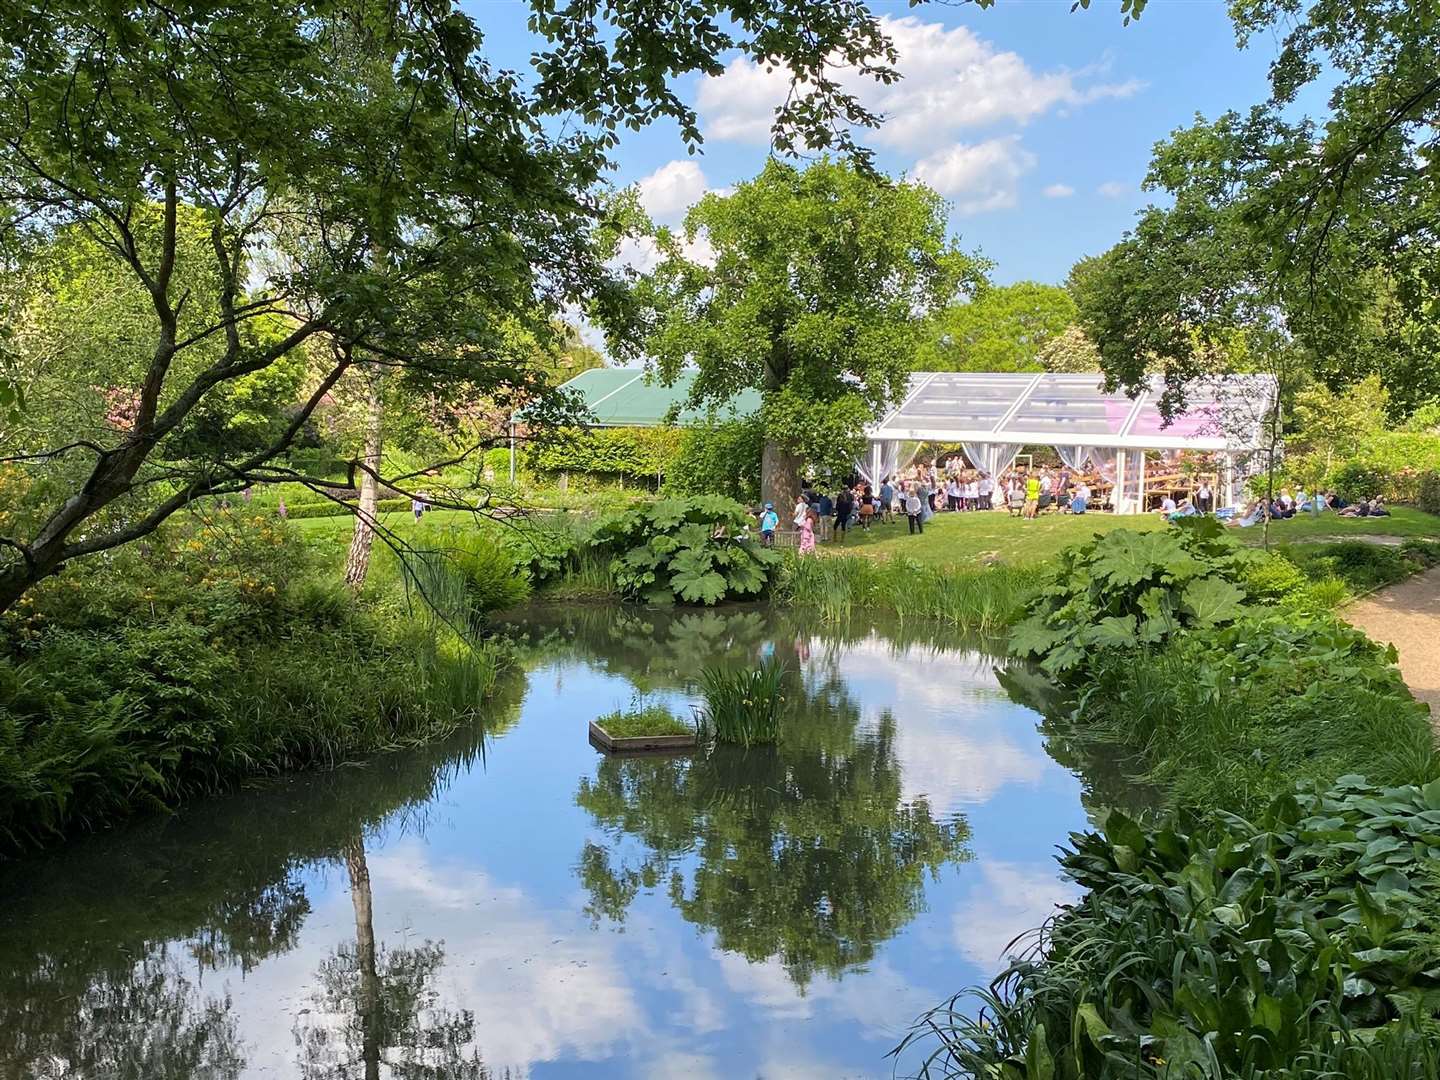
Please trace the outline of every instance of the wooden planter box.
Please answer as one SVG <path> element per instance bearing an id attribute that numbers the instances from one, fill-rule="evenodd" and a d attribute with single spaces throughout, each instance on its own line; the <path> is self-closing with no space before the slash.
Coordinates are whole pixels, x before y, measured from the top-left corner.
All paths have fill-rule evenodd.
<path id="1" fill-rule="evenodd" d="M 605 752 L 616 753 L 641 752 L 674 752 L 693 749 L 697 742 L 696 734 L 643 736 L 620 738 L 612 737 L 604 728 L 592 721 L 589 725 L 589 739 L 592 745 Z"/>

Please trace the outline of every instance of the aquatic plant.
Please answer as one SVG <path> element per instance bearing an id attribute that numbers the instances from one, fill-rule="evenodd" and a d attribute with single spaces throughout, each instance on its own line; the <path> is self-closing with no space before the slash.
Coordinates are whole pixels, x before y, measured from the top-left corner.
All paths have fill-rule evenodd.
<path id="1" fill-rule="evenodd" d="M 892 613 L 903 619 L 932 620 L 980 634 L 1000 634 L 1017 619 L 1043 579 L 1043 568 L 1003 564 L 982 568 L 934 567 L 901 557 L 879 560 L 861 556 L 826 555 L 821 558 L 788 556 L 775 580 L 773 595 L 779 604 L 797 609 L 814 611 L 827 621 L 840 621 L 856 616 Z"/>
<path id="2" fill-rule="evenodd" d="M 701 680 L 705 704 L 696 710 L 697 731 L 703 739 L 749 746 L 775 742 L 779 739 L 784 682 L 788 668 L 783 662 L 768 660 L 753 668 L 737 670 L 711 666 L 702 671 Z"/>
<path id="3" fill-rule="evenodd" d="M 663 705 L 653 704 L 646 706 L 613 711 L 595 719 L 596 725 L 602 728 L 613 738 L 625 738 L 667 735 L 688 735 L 693 733 L 693 728 Z"/>
<path id="4" fill-rule="evenodd" d="M 1110 813 L 1098 833 L 1075 834 L 1061 861 L 1068 876 L 1090 890 L 1085 899 L 1053 916 L 989 988 L 964 992 L 923 1017 L 895 1053 L 930 1048 L 917 1073 L 923 1077 L 1015 1077 L 1024 1080 L 1096 1080 L 1167 1077 L 1204 1079 L 1432 1078 L 1439 1075 L 1440 953 L 1435 892 L 1440 784 L 1383 789 L 1348 775 L 1330 789 L 1282 795 L 1253 821 L 1222 812 L 1146 830 L 1122 814 Z"/>

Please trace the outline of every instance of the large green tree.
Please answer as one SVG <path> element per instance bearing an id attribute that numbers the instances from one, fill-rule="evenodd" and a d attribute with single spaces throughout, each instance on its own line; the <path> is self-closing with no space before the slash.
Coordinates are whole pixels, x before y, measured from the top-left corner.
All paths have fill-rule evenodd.
<path id="1" fill-rule="evenodd" d="M 708 194 L 687 213 L 681 236 L 662 229 L 658 239 L 665 256 L 643 292 L 653 321 L 648 346 L 664 378 L 673 378 L 687 363 L 697 365 L 691 404 L 716 405 L 743 388 L 760 388 L 765 432 L 761 485 L 763 497 L 782 505 L 793 501 L 804 465 L 845 468 L 858 452 L 866 422 L 904 393 L 928 314 L 982 284 L 985 263 L 962 252 L 946 235 L 946 214 L 940 196 L 920 185 L 890 180 L 847 162 L 822 159 L 803 170 L 772 159 L 758 176 L 726 194 Z M 692 257 L 702 239 L 714 259 Z"/>
<path id="2" fill-rule="evenodd" d="M 513 349 L 515 319 L 543 335 L 554 315 L 575 303 L 623 338 L 629 325 L 595 188 L 621 129 L 668 117 L 692 144 L 700 141 L 696 117 L 670 84 L 686 72 L 718 74 L 735 51 L 792 73 L 796 91 L 776 114 L 775 142 L 852 149 L 854 126 L 876 121 L 831 74 L 840 66 L 888 81 L 893 50 L 861 3 L 816 7 L 709 0 L 664 11 L 630 0 L 598 10 L 533 1 L 528 26 L 541 39 L 526 76 L 490 65 L 477 24 L 449 0 L 181 0 L 174 4 L 97 5 L 87 0 L 21 0 L 0 7 L 0 269 L 21 274 L 28 253 L 68 229 L 83 229 L 130 282 L 126 321 L 144 365 L 112 394 L 122 409 L 59 441 L 0 449 L 35 482 L 25 528 L 0 538 L 0 611 L 65 563 L 139 539 L 193 500 L 291 476 L 280 464 L 285 448 L 343 377 L 402 382 L 438 401 L 531 399 L 547 382 Z M 301 348 L 322 360 L 292 421 L 253 452 L 199 454 L 179 444 L 188 422 L 240 380 L 284 362 Z M 203 224 L 216 308 L 202 327 L 188 323 L 198 306 L 180 267 L 182 223 L 197 217 Z M 0 347 L 0 410 L 11 412 L 25 383 L 8 333 Z M 278 336 L 250 334 L 247 327 L 278 319 Z M 368 475 L 379 455 L 367 453 L 359 464 Z"/>
<path id="3" fill-rule="evenodd" d="M 1048 345 L 1076 321 L 1077 305 L 1063 287 L 1030 282 L 986 288 L 970 301 L 949 305 L 932 320 L 930 336 L 917 353 L 915 365 L 918 370 L 1018 372 L 1045 370 L 1042 358 Z"/>
<path id="4" fill-rule="evenodd" d="M 1270 70 L 1270 96 L 1246 112 L 1231 112 L 1176 132 L 1156 150 L 1146 184 L 1173 195 L 1173 207 L 1148 210 L 1112 259 L 1110 302 L 1085 314 L 1109 372 L 1128 385 L 1157 357 L 1163 364 L 1176 405 L 1194 368 L 1193 336 L 1264 323 L 1310 355 L 1310 367 L 1335 389 L 1389 367 L 1402 410 L 1414 407 L 1436 382 L 1434 353 L 1426 353 L 1440 278 L 1440 191 L 1435 164 L 1440 142 L 1440 18 L 1432 0 L 1244 0 L 1230 9 L 1242 47 L 1255 38 L 1279 38 L 1279 52 Z M 1319 82 L 1330 86 L 1323 111 L 1309 116 L 1300 105 Z"/>

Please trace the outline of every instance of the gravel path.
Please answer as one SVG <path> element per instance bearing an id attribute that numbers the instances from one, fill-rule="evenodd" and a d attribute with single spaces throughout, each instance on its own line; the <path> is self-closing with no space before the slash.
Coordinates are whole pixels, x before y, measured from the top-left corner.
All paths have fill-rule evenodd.
<path id="1" fill-rule="evenodd" d="M 1392 644 L 1398 650 L 1401 673 L 1415 696 L 1430 706 L 1433 722 L 1440 731 L 1440 566 L 1356 602 L 1343 612 L 1345 617 L 1375 640 Z"/>

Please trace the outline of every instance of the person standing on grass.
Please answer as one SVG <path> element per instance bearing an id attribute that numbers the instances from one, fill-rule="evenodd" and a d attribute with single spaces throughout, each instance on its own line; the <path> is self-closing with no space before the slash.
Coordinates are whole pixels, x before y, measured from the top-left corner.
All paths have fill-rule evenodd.
<path id="1" fill-rule="evenodd" d="M 924 505 L 917 488 L 913 484 L 907 494 L 904 507 L 908 517 L 909 529 L 910 534 L 923 533 L 923 526 L 924 520 L 922 516 Z"/>
<path id="2" fill-rule="evenodd" d="M 799 542 L 798 549 L 801 556 L 813 553 L 815 549 L 815 526 L 817 519 L 815 512 L 807 507 L 799 525 Z"/>
<path id="3" fill-rule="evenodd" d="M 890 477 L 888 476 L 882 481 L 879 494 L 881 519 L 885 522 L 892 520 L 893 510 L 893 505 L 895 498 L 895 490 Z"/>
<path id="4" fill-rule="evenodd" d="M 805 493 L 797 494 L 797 500 L 792 513 L 792 523 L 797 530 L 801 528 L 802 523 L 808 516 L 810 509 L 808 500 Z"/>
<path id="5" fill-rule="evenodd" d="M 1026 519 L 1033 520 L 1037 517 L 1041 490 L 1041 481 L 1039 476 L 1033 473 L 1026 473 L 1024 479 L 1024 491 L 1025 497 L 1023 515 Z"/>
<path id="6" fill-rule="evenodd" d="M 842 487 L 838 494 L 835 503 L 835 514 L 834 523 L 835 533 L 838 539 L 843 540 L 847 534 L 849 524 L 854 511 L 854 496 L 848 487 Z"/>
<path id="7" fill-rule="evenodd" d="M 978 486 L 980 505 L 980 510 L 993 510 L 993 495 L 996 486 L 994 478 L 990 474 L 986 473 L 981 476 Z"/>
<path id="8" fill-rule="evenodd" d="M 775 538 L 775 533 L 778 526 L 778 516 L 775 511 L 773 502 L 766 502 L 760 518 L 760 530 L 762 546 L 773 549 Z"/>
<path id="9" fill-rule="evenodd" d="M 1196 494 L 1195 503 L 1197 510 L 1202 514 L 1210 514 L 1214 508 L 1214 499 L 1213 492 L 1207 481 L 1203 481 Z"/>

